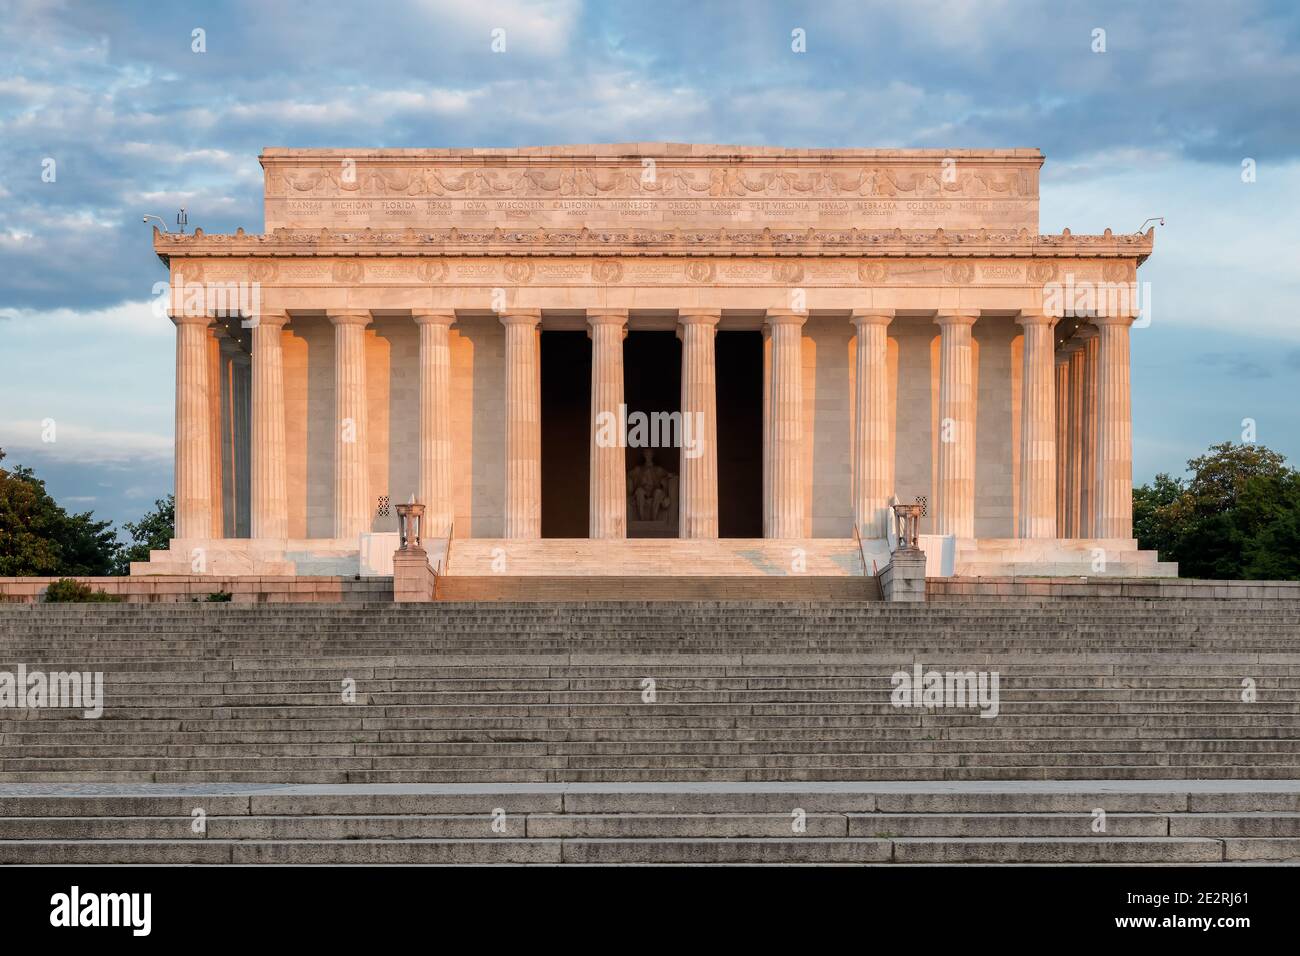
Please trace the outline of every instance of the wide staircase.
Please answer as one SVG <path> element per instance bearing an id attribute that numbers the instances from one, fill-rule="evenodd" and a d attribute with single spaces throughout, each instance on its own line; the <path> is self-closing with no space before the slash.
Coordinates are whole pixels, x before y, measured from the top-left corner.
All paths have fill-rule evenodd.
<path id="1" fill-rule="evenodd" d="M 0 672 L 103 671 L 103 717 L 86 720 L 79 709 L 0 708 L 0 862 L 511 862 L 1051 862 L 1055 861 L 1206 862 L 1300 857 L 1300 602 L 1292 600 L 949 601 L 915 607 L 874 602 L 484 603 L 321 605 L 0 605 Z M 891 675 L 922 670 L 998 673 L 998 716 L 985 718 L 976 707 L 895 707 Z M 1193 798 L 1197 781 L 1217 781 L 1231 796 Z M 1109 803 L 1097 795 L 1127 785 L 1148 788 Z M 1095 832 L 1097 809 L 1111 821 Z"/>
<path id="2" fill-rule="evenodd" d="M 1300 856 L 1300 786 L 1165 783 L 1157 785 L 986 784 L 812 785 L 504 785 L 496 788 L 468 785 L 317 787 L 297 785 L 124 788 L 29 788 L 20 794 L 0 790 L 0 864 L 596 864 L 814 863 L 829 864 L 1075 863 L 1188 864 L 1295 862 Z"/>

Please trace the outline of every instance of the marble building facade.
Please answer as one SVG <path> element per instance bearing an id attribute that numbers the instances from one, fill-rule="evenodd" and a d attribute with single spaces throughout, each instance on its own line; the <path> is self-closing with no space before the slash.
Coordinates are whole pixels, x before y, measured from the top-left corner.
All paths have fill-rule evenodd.
<path id="1" fill-rule="evenodd" d="M 926 498 L 924 533 L 943 558 L 932 573 L 1171 573 L 1131 541 L 1130 331 L 1141 306 L 1137 269 L 1152 252 L 1153 234 L 1041 235 L 1038 230 L 1039 150 L 789 150 L 666 143 L 489 150 L 265 150 L 265 229 L 228 235 L 155 233 L 155 250 L 171 272 L 170 313 L 177 329 L 176 540 L 132 573 L 196 570 L 230 573 L 379 573 L 391 566 L 392 504 L 414 498 L 426 506 L 425 539 L 450 573 L 485 573 L 494 548 L 519 556 L 519 573 L 681 573 L 683 553 L 738 573 L 785 573 L 763 548 L 794 543 L 830 573 L 863 573 L 889 560 L 890 502 Z M 596 415 L 619 408 L 641 353 L 638 332 L 675 333 L 680 351 L 678 411 L 703 421 L 699 456 L 677 455 L 659 477 L 671 519 L 650 541 L 629 480 L 637 456 L 596 441 Z M 573 480 L 587 497 L 585 528 L 569 527 L 560 544 L 543 527 L 543 361 L 550 332 L 587 333 L 590 343 L 589 447 L 571 456 Z M 754 521 L 747 537 L 729 536 L 720 503 L 741 484 L 717 441 L 732 425 L 720 408 L 714 346 L 726 332 L 754 335 Z"/>

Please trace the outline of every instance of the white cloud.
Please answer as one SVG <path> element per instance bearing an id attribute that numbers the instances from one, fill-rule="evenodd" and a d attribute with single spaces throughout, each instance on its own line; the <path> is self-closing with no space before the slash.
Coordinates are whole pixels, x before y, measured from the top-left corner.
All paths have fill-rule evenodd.
<path id="1" fill-rule="evenodd" d="M 502 28 L 506 31 L 507 47 L 503 57 L 517 52 L 527 56 L 557 57 L 566 53 L 581 10 L 581 4 L 575 0 L 476 0 L 472 3 L 461 0 L 416 0 L 414 6 L 438 32 L 481 34 L 483 50 L 489 50 L 492 29 Z"/>
<path id="2" fill-rule="evenodd" d="M 47 310 L 0 308 L 0 328 L 11 343 L 20 338 L 32 340 L 56 341 L 61 338 L 89 333 L 100 335 L 107 333 L 158 338 L 172 338 L 175 330 L 169 320 L 154 316 L 152 299 L 125 303 L 103 309 L 93 310 L 78 310 L 66 308 Z"/>
<path id="3" fill-rule="evenodd" d="M 4 448 L 8 458 L 21 459 L 24 452 L 33 452 L 48 460 L 77 464 L 87 464 L 151 460 L 161 463 L 170 461 L 174 451 L 174 444 L 171 436 L 136 431 L 97 429 L 70 422 L 56 422 L 55 442 L 42 442 L 41 435 L 46 426 L 43 421 L 23 420 L 0 423 L 0 448 Z"/>

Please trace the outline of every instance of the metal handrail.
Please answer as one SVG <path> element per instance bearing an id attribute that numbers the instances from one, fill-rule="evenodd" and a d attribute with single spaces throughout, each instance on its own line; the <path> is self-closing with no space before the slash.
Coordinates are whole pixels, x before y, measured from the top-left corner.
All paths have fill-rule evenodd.
<path id="1" fill-rule="evenodd" d="M 449 565 L 450 549 L 454 531 L 454 517 L 449 524 L 449 529 L 442 558 L 440 559 L 441 569 L 436 565 L 432 568 L 434 576 L 434 600 L 437 600 L 438 588 L 440 577 L 447 572 L 446 570 Z"/>
<path id="2" fill-rule="evenodd" d="M 449 523 L 449 529 L 443 554 L 443 574 L 449 566 L 450 550 L 454 534 L 454 517 Z"/>
<path id="3" fill-rule="evenodd" d="M 860 559 L 862 562 L 864 576 L 873 576 L 869 573 L 865 551 L 856 521 L 853 521 L 853 527 L 854 537 L 859 551 Z"/>

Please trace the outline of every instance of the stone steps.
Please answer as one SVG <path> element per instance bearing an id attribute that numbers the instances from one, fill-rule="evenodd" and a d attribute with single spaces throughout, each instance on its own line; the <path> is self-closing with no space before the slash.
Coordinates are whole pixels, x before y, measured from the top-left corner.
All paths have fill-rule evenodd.
<path id="1" fill-rule="evenodd" d="M 0 781 L 26 785 L 47 782 L 257 785 L 286 782 L 354 784 L 628 782 L 1300 779 L 1300 601 L 1118 600 L 971 602 L 903 608 L 870 601 L 725 603 L 521 604 L 494 602 L 397 607 L 390 604 L 279 606 L 129 605 L 0 607 L 0 669 L 97 670 L 105 673 L 104 716 L 87 721 L 78 709 L 0 709 Z M 967 708 L 898 708 L 891 705 L 892 675 L 917 663 L 924 669 L 998 671 L 998 717 Z M 1242 700 L 1243 679 L 1254 680 L 1255 701 Z M 642 699 L 644 679 L 655 679 L 654 702 Z M 355 700 L 343 699 L 344 680 L 355 681 Z"/>
<path id="2" fill-rule="evenodd" d="M 0 784 L 0 864 L 448 864 L 592 863 L 613 864 L 862 863 L 895 865 L 947 863 L 1025 864 L 1046 863 L 1230 864 L 1256 861 L 1300 863 L 1300 784 L 1110 784 L 1088 781 L 1068 784 L 824 785 L 811 790 L 798 784 L 618 786 L 585 785 L 525 786 L 304 787 L 276 785 L 250 789 L 167 787 L 144 791 L 127 787 L 32 787 L 27 791 Z"/>

